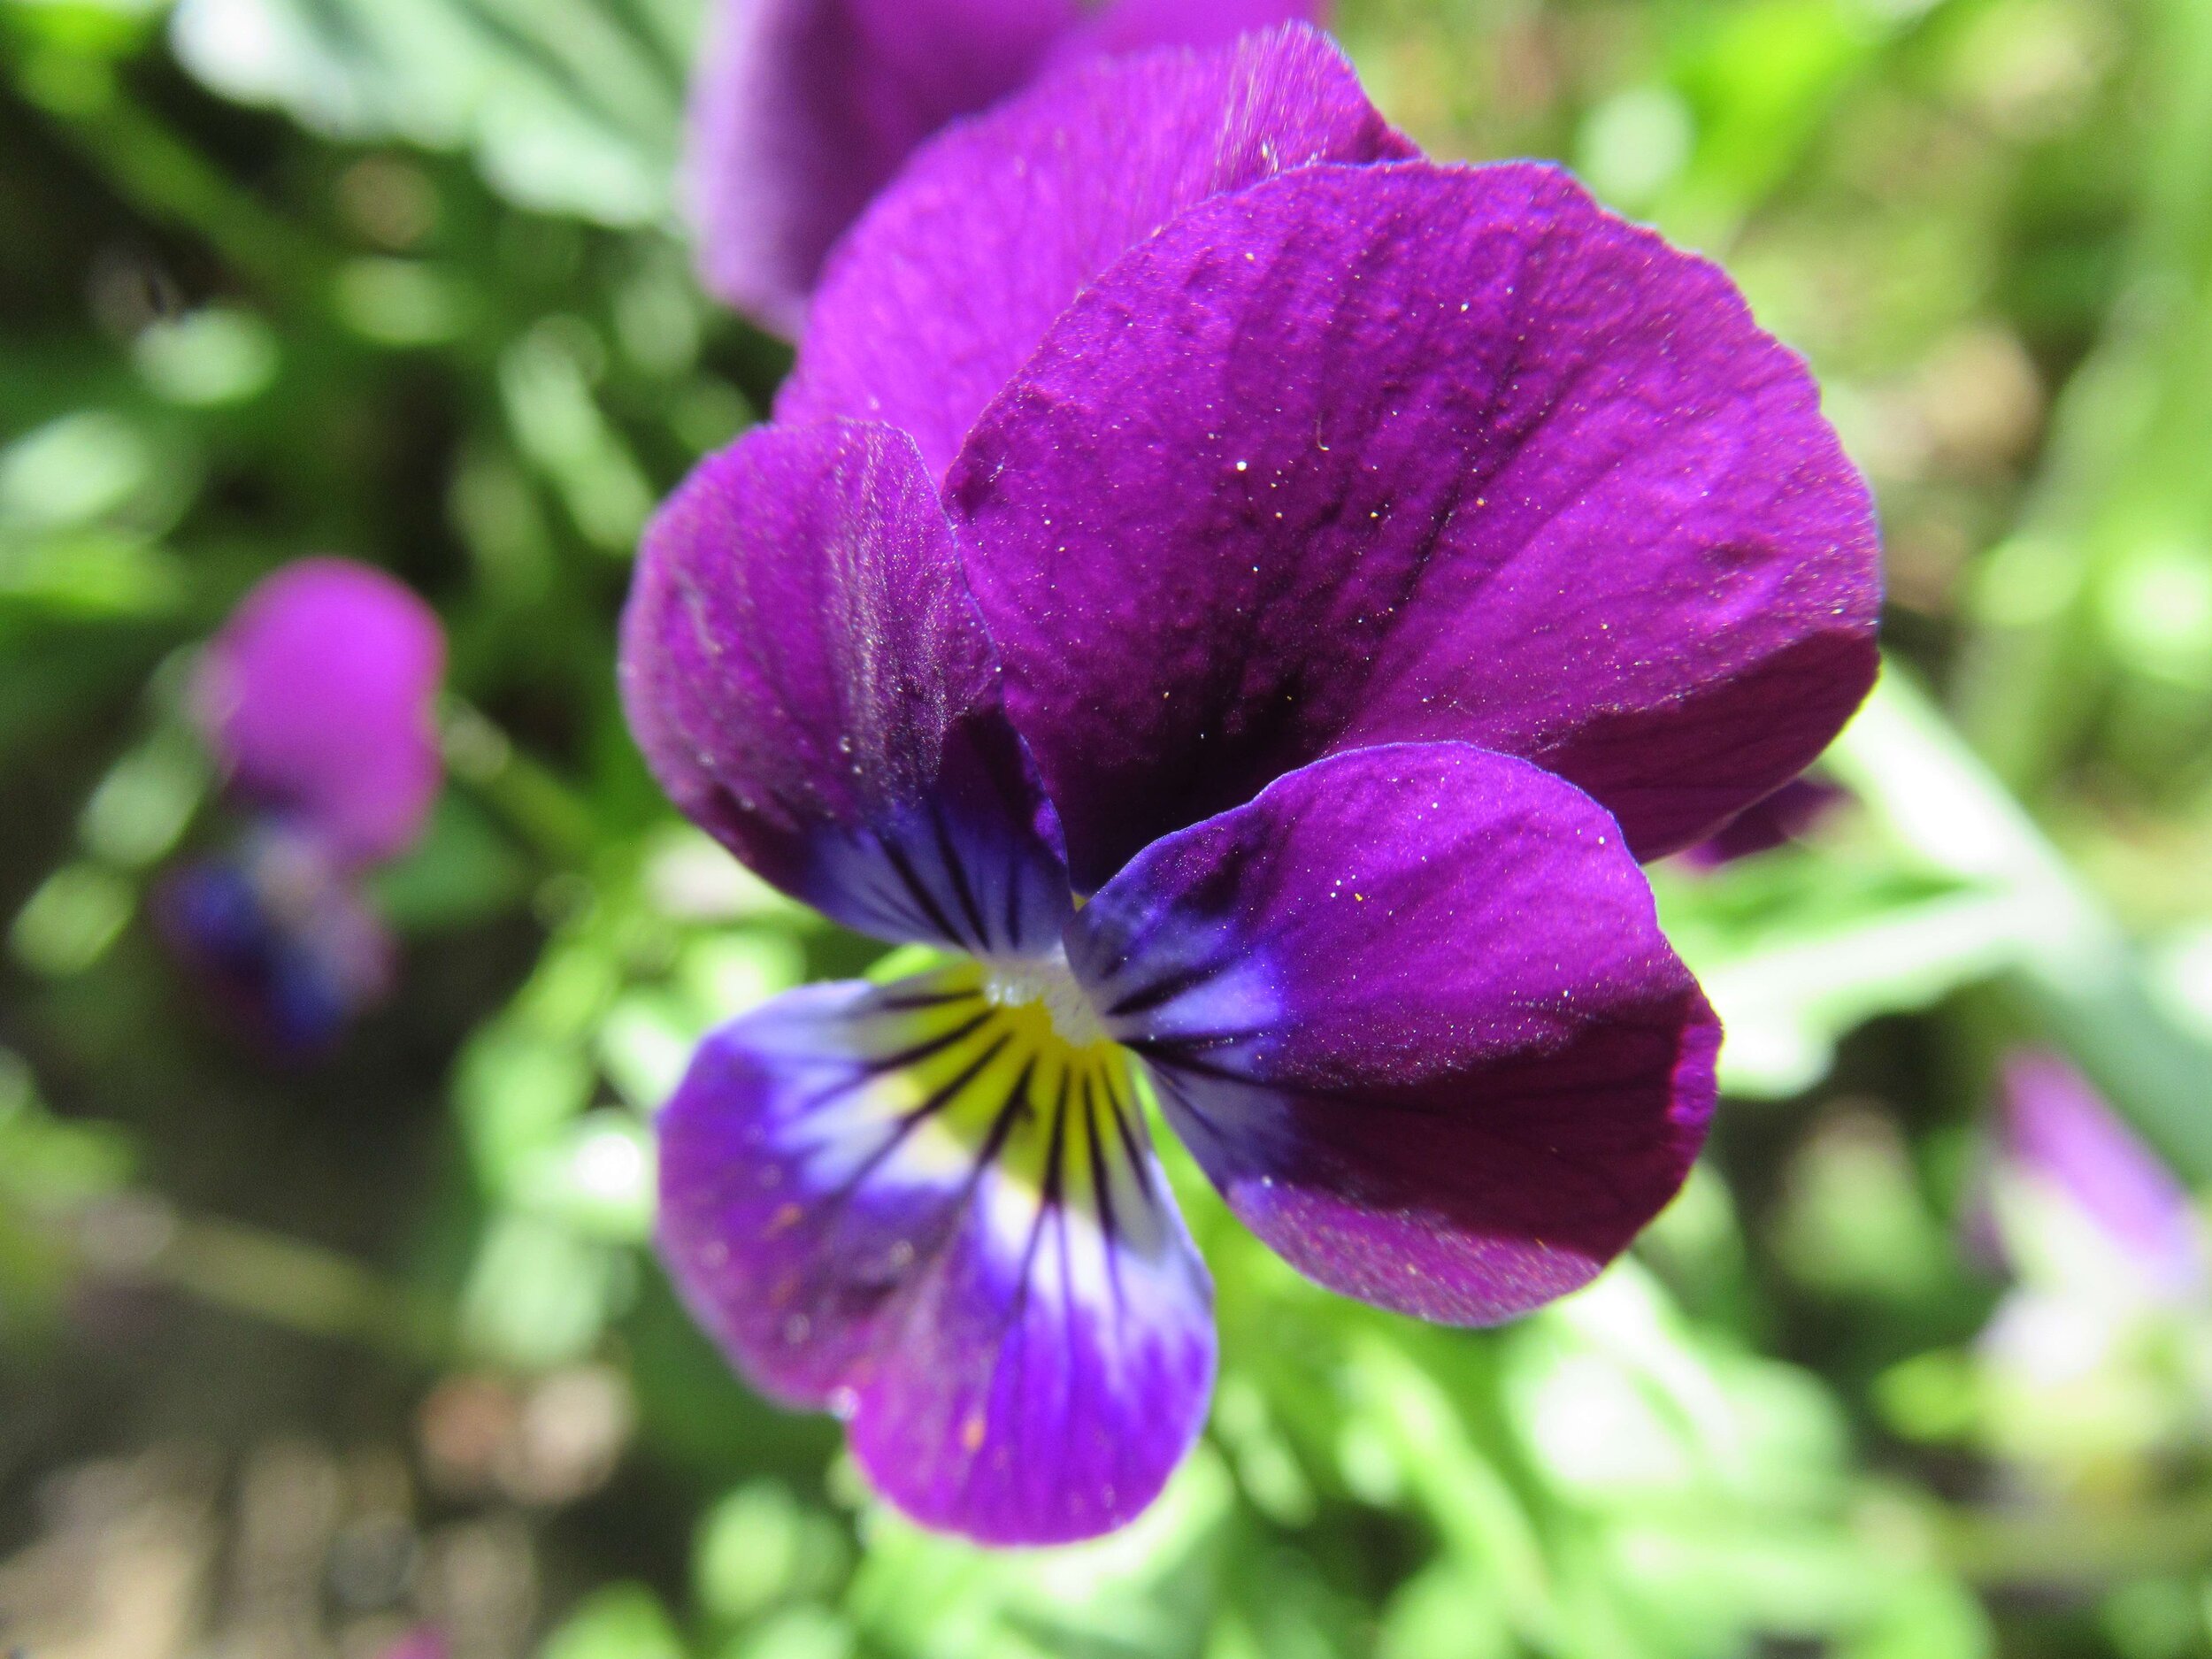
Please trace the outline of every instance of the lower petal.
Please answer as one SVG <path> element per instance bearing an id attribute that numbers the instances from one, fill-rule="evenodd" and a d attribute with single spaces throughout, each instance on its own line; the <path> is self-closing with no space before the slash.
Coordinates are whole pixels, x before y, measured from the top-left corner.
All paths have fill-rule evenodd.
<path id="1" fill-rule="evenodd" d="M 1068 949 L 1112 1033 L 1145 1057 L 1169 1118 L 1240 1216 L 1293 1265 L 1324 1285 L 1374 1303 L 1442 1322 L 1489 1324 L 1562 1294 L 1594 1277 L 1675 1194 L 1701 1141 L 1712 1104 L 1718 1025 L 1693 979 L 1658 931 L 1649 891 L 1611 817 L 1571 785 L 1527 763 L 1456 743 L 1356 750 L 1286 774 L 1248 804 L 1154 843 L 1079 913 Z"/>
<path id="2" fill-rule="evenodd" d="M 846 982 L 796 991 L 710 1038 L 662 1118 L 662 1251 L 687 1303 L 741 1372 L 765 1391 L 795 1404 L 828 1407 L 849 1419 L 854 1452 L 883 1495 L 922 1523 L 996 1544 L 1064 1541 L 1109 1531 L 1144 1508 L 1188 1448 L 1202 1423 L 1214 1363 L 1210 1287 L 1147 1141 L 1126 1060 L 1113 1045 L 1064 1041 L 1043 1006 L 995 999 L 983 968 L 965 964 L 886 987 Z"/>

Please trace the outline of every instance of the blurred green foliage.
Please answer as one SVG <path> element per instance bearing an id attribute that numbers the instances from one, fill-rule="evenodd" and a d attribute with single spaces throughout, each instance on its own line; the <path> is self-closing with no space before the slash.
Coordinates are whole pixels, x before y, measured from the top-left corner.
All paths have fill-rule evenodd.
<path id="1" fill-rule="evenodd" d="M 2001 1287 L 1969 1245 L 1991 1060 L 2031 1036 L 2067 1047 L 2187 1179 L 2212 1181 L 2212 5 L 2173 0 L 1343 0 L 1340 32 L 1382 107 L 1439 155 L 1564 158 L 1613 204 L 1720 258 L 1822 377 L 1831 413 L 1881 495 L 1892 588 L 1889 678 L 1824 765 L 1854 798 L 1804 842 L 1715 872 L 1655 871 L 1666 922 L 1728 1020 L 1727 1102 L 1708 1163 L 1629 1261 L 1566 1304 L 1489 1334 L 1422 1329 L 1314 1291 L 1238 1230 L 1187 1165 L 1174 1173 L 1218 1283 L 1224 1370 L 1209 1438 L 1158 1507 L 1124 1535 L 1070 1550 L 995 1557 L 919 1533 L 871 1503 L 827 1426 L 752 1401 L 686 1328 L 650 1261 L 651 1118 L 702 1031 L 807 978 L 862 971 L 872 951 L 770 894 L 669 812 L 627 742 L 611 690 L 611 629 L 639 524 L 685 468 L 765 408 L 789 353 L 701 296 L 672 208 L 682 85 L 702 7 L 683 0 L 0 0 L 0 739 L 8 963 L 0 1063 L 0 1494 L 165 1411 L 72 1407 L 58 1378 L 117 1372 L 97 1400 L 161 1399 L 162 1367 L 84 1336 L 72 1298 L 119 1279 L 304 1333 L 389 1379 L 382 1425 L 455 1378 L 616 1378 L 636 1417 L 635 1478 L 530 1498 L 574 1513 L 534 1638 L 544 1659 L 995 1659 L 1012 1655 L 1653 1659 L 1822 1652 L 1857 1659 L 2079 1654 L 2170 1659 L 2212 1648 L 2212 1310 L 2184 1310 L 2063 1388 L 2004 1371 L 1979 1338 Z M 272 1079 L 225 1045 L 140 919 L 148 881 L 220 823 L 178 701 L 191 646 L 273 565 L 326 549 L 388 565 L 436 603 L 454 639 L 448 792 L 429 839 L 378 887 L 411 948 L 403 994 L 326 1066 Z M 242 1344 L 203 1434 L 319 1409 L 312 1388 L 257 1375 Z"/>

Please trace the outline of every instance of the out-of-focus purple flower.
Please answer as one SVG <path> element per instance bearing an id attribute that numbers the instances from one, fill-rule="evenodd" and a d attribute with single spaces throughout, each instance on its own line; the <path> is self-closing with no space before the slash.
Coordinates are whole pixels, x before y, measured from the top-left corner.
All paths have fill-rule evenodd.
<path id="1" fill-rule="evenodd" d="M 1046 73 L 1103 55 L 1169 45 L 1207 47 L 1286 19 L 1323 20 L 1328 0 L 1116 0 L 1094 10 L 1074 0 L 718 0 L 691 98 L 687 158 L 688 207 L 700 239 L 700 264 L 706 284 L 729 303 L 786 334 L 795 335 L 828 251 L 916 148 L 952 120 L 984 109 Z"/>
<path id="2" fill-rule="evenodd" d="M 2022 1049 L 2008 1055 L 2002 1064 L 1992 1193 L 1999 1247 L 2015 1269 L 2047 1281 L 2081 1284 L 2101 1299 L 2178 1301 L 2200 1295 L 2208 1283 L 2205 1240 L 2190 1194 L 2150 1149 L 2131 1132 L 2093 1087 L 2065 1058 L 2046 1049 Z"/>
<path id="3" fill-rule="evenodd" d="M 451 1649 L 442 1633 L 434 1627 L 424 1624 L 402 1637 L 383 1651 L 380 1659 L 449 1659 Z"/>
<path id="4" fill-rule="evenodd" d="M 265 827 L 230 854 L 191 863 L 165 878 L 156 895 L 156 918 L 170 947 L 233 1024 L 257 1045 L 283 1058 L 320 1052 L 339 1036 L 355 1014 L 383 999 L 391 984 L 396 949 L 388 932 L 360 894 L 350 873 L 333 864 L 311 841 Z"/>
<path id="5" fill-rule="evenodd" d="M 390 985 L 394 945 L 358 887 L 365 872 L 407 851 L 420 835 L 442 780 L 434 707 L 443 668 L 443 634 L 434 613 L 405 587 L 375 569 L 337 558 L 311 558 L 283 567 L 254 588 L 204 652 L 193 707 L 234 801 L 252 824 L 234 849 L 174 872 L 157 894 L 157 918 L 166 940 L 233 1022 L 279 1056 L 300 1056 L 326 1048 L 356 1013 L 380 999 Z"/>
<path id="6" fill-rule="evenodd" d="M 1843 787 L 1810 776 L 1800 776 L 1734 817 L 1709 836 L 1686 849 L 1683 857 L 1697 868 L 1711 870 L 1797 841 L 1849 795 Z"/>
<path id="7" fill-rule="evenodd" d="M 1081 66 L 926 145 L 846 240 L 772 425 L 703 463 L 649 527 L 623 630 L 625 707 L 654 772 L 679 805 L 767 879 L 858 930 L 956 953 L 912 979 L 805 987 L 710 1036 L 663 1117 L 661 1247 L 687 1303 L 743 1372 L 780 1399 L 839 1411 L 877 1486 L 920 1521 L 997 1543 L 1070 1540 L 1110 1529 L 1148 1503 L 1199 1430 L 1214 1364 L 1210 1288 L 1147 1136 L 1146 1091 L 1241 1218 L 1310 1279 L 1386 1308 L 1462 1325 L 1504 1319 L 1589 1280 L 1678 1189 L 1710 1116 L 1717 1023 L 1658 928 L 1638 861 L 1690 845 L 1803 768 L 1870 685 L 1879 578 L 1870 504 L 1798 360 L 1758 330 L 1721 272 L 1607 214 L 1555 169 L 1432 165 L 1379 119 L 1325 38 L 1294 27 L 1214 52 L 1150 54 Z"/>
<path id="8" fill-rule="evenodd" d="M 234 794 L 257 811 L 317 842 L 333 858 L 357 868 L 388 860 L 409 849 L 419 834 L 442 779 L 433 706 L 443 671 L 444 637 L 434 613 L 406 587 L 377 569 L 331 557 L 286 565 L 251 590 L 206 649 L 195 694 L 196 710 Z"/>

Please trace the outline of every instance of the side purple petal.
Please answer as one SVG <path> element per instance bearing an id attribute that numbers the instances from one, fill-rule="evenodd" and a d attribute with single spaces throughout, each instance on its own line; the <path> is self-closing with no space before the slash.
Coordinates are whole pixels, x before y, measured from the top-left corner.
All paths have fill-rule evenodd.
<path id="1" fill-rule="evenodd" d="M 793 993 L 710 1038 L 661 1119 L 661 1249 L 686 1302 L 744 1376 L 783 1402 L 832 1409 L 849 1420 L 854 1453 L 879 1492 L 918 1521 L 992 1544 L 1058 1542 L 1108 1532 L 1145 1508 L 1192 1445 L 1202 1422 L 1214 1364 L 1210 1286 L 1150 1152 L 1125 1059 L 1110 1047 L 1077 1050 L 1054 1041 L 1043 1014 L 995 1004 L 972 965 L 885 987 L 824 984 Z"/>
<path id="2" fill-rule="evenodd" d="M 1076 0 L 719 0 L 691 91 L 686 161 L 689 214 L 699 236 L 699 262 L 705 286 L 734 306 L 787 334 L 796 335 L 822 262 L 833 244 L 921 142 L 950 119 L 987 107 L 1027 81 L 1056 41 L 1082 19 Z"/>
<path id="3" fill-rule="evenodd" d="M 369 864 L 403 854 L 419 837 L 442 780 L 434 706 L 444 668 L 444 636 L 434 612 L 406 587 L 379 570 L 335 557 L 315 557 L 288 565 L 253 588 L 205 650 L 194 689 L 195 710 L 234 793 L 350 864 Z"/>
<path id="4" fill-rule="evenodd" d="M 1146 1059 L 1169 1119 L 1241 1217 L 1292 1264 L 1328 1288 L 1432 1320 L 1478 1325 L 1509 1317 L 1588 1281 L 1670 1200 L 1695 1157 L 1714 1104 L 1718 1025 L 1694 982 L 1659 933 L 1648 889 L 1610 817 L 1570 786 L 1530 764 L 1458 744 L 1412 744 L 1353 751 L 1288 773 L 1248 803 L 1151 845 L 1078 913 L 1069 955 L 1110 1031 Z"/>
<path id="5" fill-rule="evenodd" d="M 1307 169 L 1194 208 L 1096 280 L 977 425 L 948 481 L 947 500 L 969 533 L 971 582 L 1006 663 L 1008 703 L 1061 812 L 1079 884 L 1091 887 L 1153 838 L 1248 798 L 1273 777 L 1325 753 L 1376 742 L 1455 738 L 1540 761 L 1612 810 L 1640 858 L 1683 847 L 1805 767 L 1862 699 L 1874 674 L 1879 562 L 1868 491 L 1838 445 L 1802 362 L 1759 330 L 1723 273 L 1605 212 L 1564 173 L 1526 164 L 1471 169 L 1419 164 Z"/>
<path id="6" fill-rule="evenodd" d="M 950 464 L 970 426 L 1084 286 L 1125 250 L 1192 205 L 1316 162 L 1365 162 L 1415 153 L 1371 107 L 1339 50 L 1313 30 L 1293 26 L 1212 52 L 1164 51 L 1085 65 L 1050 78 L 987 115 L 947 132 L 922 151 L 856 227 L 828 266 L 794 370 L 777 399 L 778 419 L 795 421 L 837 415 L 888 422 L 914 435 L 934 474 Z"/>
<path id="7" fill-rule="evenodd" d="M 764 878 L 847 925 L 888 939 L 931 941 L 985 953 L 1051 949 L 1071 902 L 1048 811 L 1000 704 L 995 661 L 964 584 L 956 540 L 911 441 L 888 428 L 834 421 L 804 428 L 758 428 L 700 465 L 648 526 L 622 626 L 619 673 L 626 713 L 654 772 L 677 805 Z"/>
<path id="8" fill-rule="evenodd" d="M 2201 1288 L 2208 1280 L 2206 1239 L 2188 1190 L 2128 1128 L 2085 1078 L 2059 1054 L 2030 1048 L 2008 1055 L 2001 1070 L 2000 1149 L 2004 1167 L 2061 1195 L 2139 1271 L 2146 1284 L 2164 1294 L 2179 1295 Z"/>

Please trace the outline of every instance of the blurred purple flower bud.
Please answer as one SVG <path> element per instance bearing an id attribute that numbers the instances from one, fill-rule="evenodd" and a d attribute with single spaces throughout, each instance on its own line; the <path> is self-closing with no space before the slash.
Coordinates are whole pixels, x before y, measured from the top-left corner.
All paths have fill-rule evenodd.
<path id="1" fill-rule="evenodd" d="M 384 997 L 391 985 L 395 946 L 359 887 L 365 871 L 404 854 L 420 837 L 442 779 L 434 706 L 444 668 L 444 636 L 434 611 L 408 588 L 382 572 L 343 559 L 318 557 L 286 565 L 253 588 L 205 649 L 193 692 L 194 712 L 225 776 L 227 792 L 253 824 L 235 849 L 173 872 L 155 895 L 155 919 L 165 941 L 242 1033 L 280 1059 L 305 1058 L 329 1047 L 356 1015 Z"/>
<path id="2" fill-rule="evenodd" d="M 329 1048 L 356 1015 L 381 1000 L 392 983 L 395 949 L 388 932 L 358 892 L 351 876 L 331 863 L 314 841 L 264 827 L 233 854 L 193 863 L 170 874 L 155 895 L 155 918 L 163 936 L 232 1025 L 251 1041 L 280 1059 L 306 1059 Z"/>
<path id="3" fill-rule="evenodd" d="M 335 557 L 315 557 L 286 565 L 252 588 L 207 649 L 195 692 L 196 711 L 235 797 L 319 845 L 334 862 L 357 869 L 406 852 L 421 833 L 442 778 L 434 710 L 445 662 L 443 634 L 434 611 L 406 587 L 379 570 Z"/>
<path id="4" fill-rule="evenodd" d="M 2004 1258 L 2017 1272 L 2049 1268 L 2061 1277 L 2087 1279 L 2101 1292 L 2138 1293 L 2152 1300 L 2179 1301 L 2199 1293 L 2206 1284 L 2205 1240 L 2189 1192 L 2068 1061 L 2048 1049 L 2017 1049 L 2002 1063 L 1993 1188 L 1997 1236 Z"/>

